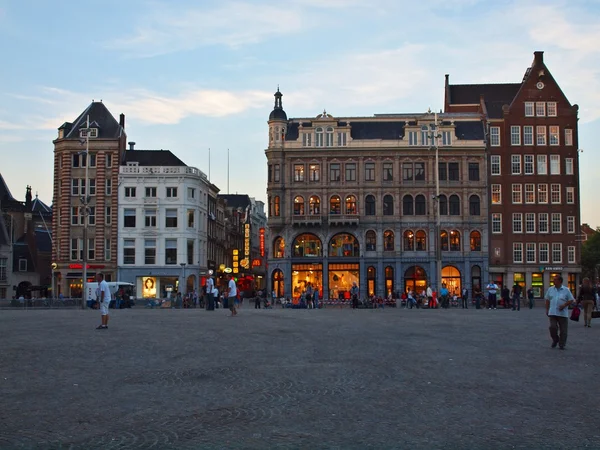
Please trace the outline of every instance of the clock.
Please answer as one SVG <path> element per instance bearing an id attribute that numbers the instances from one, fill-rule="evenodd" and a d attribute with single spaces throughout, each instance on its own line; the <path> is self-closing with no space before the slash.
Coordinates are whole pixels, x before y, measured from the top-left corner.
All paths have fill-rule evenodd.
<path id="1" fill-rule="evenodd" d="M 542 89 L 544 88 L 544 83 L 540 81 L 536 84 L 537 89 L 541 90 Z"/>

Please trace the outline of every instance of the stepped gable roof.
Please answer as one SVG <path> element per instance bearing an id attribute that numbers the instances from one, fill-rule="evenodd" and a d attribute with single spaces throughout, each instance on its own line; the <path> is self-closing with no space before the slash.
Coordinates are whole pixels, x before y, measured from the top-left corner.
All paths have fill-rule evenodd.
<path id="1" fill-rule="evenodd" d="M 139 166 L 160 166 L 165 167 L 188 166 L 169 150 L 136 150 L 127 150 L 124 155 L 124 163 L 133 162 L 137 162 Z"/>
<path id="2" fill-rule="evenodd" d="M 73 123 L 65 122 L 60 128 L 65 129 L 65 139 L 80 139 L 80 135 L 79 130 L 86 127 L 87 123 L 87 117 L 89 114 L 90 127 L 94 128 L 98 128 L 98 139 L 116 139 L 120 137 L 124 134 L 123 128 L 102 102 L 92 102 L 80 115 Z"/>
<path id="3" fill-rule="evenodd" d="M 227 206 L 234 208 L 240 208 L 244 209 L 251 205 L 251 201 L 249 195 L 245 194 L 219 194 L 218 197 L 227 201 Z"/>
<path id="4" fill-rule="evenodd" d="M 351 133 L 352 139 L 370 139 L 393 140 L 403 139 L 404 135 L 404 131 L 405 121 L 384 122 L 380 121 L 350 121 Z"/>
<path id="5" fill-rule="evenodd" d="M 459 121 L 455 123 L 455 134 L 458 139 L 467 140 L 484 140 L 485 138 L 484 126 L 482 121 Z"/>

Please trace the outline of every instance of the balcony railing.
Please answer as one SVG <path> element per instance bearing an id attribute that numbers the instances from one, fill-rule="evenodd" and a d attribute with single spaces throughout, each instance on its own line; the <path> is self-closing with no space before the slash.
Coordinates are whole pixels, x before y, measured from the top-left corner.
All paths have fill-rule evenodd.
<path id="1" fill-rule="evenodd" d="M 320 226 L 322 223 L 322 215 L 293 215 L 292 218 L 292 224 L 301 226 L 302 225 L 309 225 Z"/>
<path id="2" fill-rule="evenodd" d="M 359 225 L 359 216 L 355 214 L 330 214 L 328 217 L 329 225 Z"/>

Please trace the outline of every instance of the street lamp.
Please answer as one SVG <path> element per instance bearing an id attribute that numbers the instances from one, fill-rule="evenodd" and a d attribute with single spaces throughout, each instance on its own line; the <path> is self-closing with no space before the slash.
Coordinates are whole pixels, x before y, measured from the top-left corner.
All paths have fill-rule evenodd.
<path id="1" fill-rule="evenodd" d="M 87 235 L 87 231 L 89 215 L 89 204 L 90 200 L 89 189 L 89 166 L 90 162 L 89 153 L 89 137 L 90 131 L 89 116 L 88 114 L 87 119 L 85 133 L 86 131 L 86 150 L 78 153 L 81 154 L 85 154 L 85 159 L 86 163 L 85 168 L 85 175 L 84 190 L 80 199 L 82 205 L 84 222 L 83 235 L 83 251 L 82 272 L 83 276 L 82 285 L 83 290 L 82 297 L 82 309 L 85 309 L 87 291 L 86 293 L 87 283 L 87 254 L 88 250 Z"/>
<path id="2" fill-rule="evenodd" d="M 438 117 L 437 113 L 434 113 L 434 123 L 430 125 L 429 138 L 431 141 L 431 145 L 430 150 L 435 150 L 435 165 L 434 169 L 435 175 L 436 193 L 434 199 L 436 207 L 435 209 L 436 221 L 435 231 L 436 235 L 435 243 L 436 253 L 436 263 L 437 293 L 439 298 L 442 285 L 442 279 L 441 275 L 442 269 L 440 235 L 441 231 L 440 198 L 439 169 L 439 149 L 438 140 L 440 136 L 438 128 Z M 428 114 L 431 114 L 431 110 L 428 110 Z"/>
<path id="3" fill-rule="evenodd" d="M 185 284 L 185 271 L 186 263 L 180 263 L 180 265 L 182 268 L 182 280 L 179 287 L 179 291 L 183 297 L 183 284 Z"/>

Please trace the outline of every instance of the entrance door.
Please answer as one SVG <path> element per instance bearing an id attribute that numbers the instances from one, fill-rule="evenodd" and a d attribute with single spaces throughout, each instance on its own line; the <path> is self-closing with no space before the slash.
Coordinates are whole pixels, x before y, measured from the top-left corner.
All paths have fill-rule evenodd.
<path id="1" fill-rule="evenodd" d="M 411 266 L 406 270 L 404 284 L 405 282 L 405 292 L 412 290 L 417 293 L 422 293 L 420 292 L 427 289 L 427 273 L 422 267 L 418 266 Z"/>

